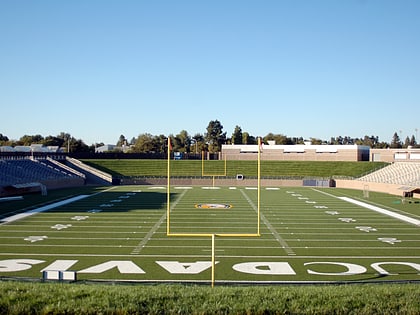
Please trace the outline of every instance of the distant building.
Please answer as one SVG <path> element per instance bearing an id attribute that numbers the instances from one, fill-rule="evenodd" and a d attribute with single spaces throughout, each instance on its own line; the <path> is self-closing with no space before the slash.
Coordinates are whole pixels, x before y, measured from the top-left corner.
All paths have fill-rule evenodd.
<path id="1" fill-rule="evenodd" d="M 0 152 L 11 153 L 55 153 L 62 152 L 61 148 L 57 146 L 45 146 L 41 144 L 33 144 L 29 146 L 17 146 L 13 147 L 9 146 L 0 146 Z"/>
<path id="2" fill-rule="evenodd" d="M 261 146 L 261 159 L 266 160 L 278 160 L 301 161 L 369 161 L 370 157 L 370 146 L 352 145 L 313 145 L 309 143 L 296 145 L 277 145 L 270 141 L 270 142 Z M 258 152 L 258 145 L 222 145 L 222 158 L 229 160 L 255 160 Z"/>
<path id="3" fill-rule="evenodd" d="M 392 148 L 386 149 L 370 149 L 370 160 L 380 162 L 387 162 L 391 163 L 400 161 L 401 162 L 415 162 L 420 163 L 420 149 L 416 148 L 408 147 L 409 148 L 390 149 Z"/>
<path id="4" fill-rule="evenodd" d="M 108 144 L 95 148 L 95 153 L 102 153 L 112 151 L 118 150 L 118 147 L 115 145 L 109 144 Z"/>

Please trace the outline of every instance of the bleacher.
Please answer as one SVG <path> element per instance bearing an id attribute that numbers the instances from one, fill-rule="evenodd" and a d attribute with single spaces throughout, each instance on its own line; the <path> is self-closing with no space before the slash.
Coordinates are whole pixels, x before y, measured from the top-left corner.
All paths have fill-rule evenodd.
<path id="1" fill-rule="evenodd" d="M 406 162 L 396 162 L 392 164 L 379 170 L 357 179 L 361 181 L 394 184 L 412 186 L 420 186 L 420 163 Z"/>
<path id="2" fill-rule="evenodd" d="M 0 186 L 5 186 L 35 182 L 69 179 L 74 178 L 83 178 L 83 174 L 71 171 L 63 167 L 60 167 L 59 163 L 55 163 L 49 160 L 17 159 L 15 160 L 0 159 Z"/>

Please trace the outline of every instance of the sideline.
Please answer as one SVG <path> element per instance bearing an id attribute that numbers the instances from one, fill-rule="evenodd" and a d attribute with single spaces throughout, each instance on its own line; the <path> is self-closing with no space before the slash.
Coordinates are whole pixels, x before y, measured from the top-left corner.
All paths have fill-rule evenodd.
<path id="1" fill-rule="evenodd" d="M 410 223 L 420 227 L 420 220 L 415 219 L 404 215 L 400 214 L 384 209 L 380 208 L 376 206 L 347 197 L 336 197 L 339 199 L 343 200 L 347 202 L 352 203 L 357 205 L 374 211 L 383 214 L 397 219 L 403 221 L 407 223 Z"/>
<path id="2" fill-rule="evenodd" d="M 389 216 L 407 223 L 413 224 L 420 227 L 420 220 L 415 219 L 411 217 L 404 215 L 388 210 L 379 207 L 363 202 L 347 197 L 339 197 L 335 195 L 316 189 L 311 189 L 313 190 L 328 196 L 334 197 L 347 202 L 352 203 L 357 205 L 382 214 Z"/>
<path id="3" fill-rule="evenodd" d="M 64 200 L 51 204 L 35 209 L 22 213 L 1 219 L 2 224 L 13 222 L 33 215 L 39 213 L 55 208 L 60 206 L 80 200 L 90 196 L 92 195 L 80 195 Z"/>

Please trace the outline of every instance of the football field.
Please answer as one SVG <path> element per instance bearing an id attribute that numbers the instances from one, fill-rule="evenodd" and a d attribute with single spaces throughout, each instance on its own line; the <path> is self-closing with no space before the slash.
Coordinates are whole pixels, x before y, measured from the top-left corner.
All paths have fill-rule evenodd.
<path id="1" fill-rule="evenodd" d="M 260 193 L 260 206 L 258 210 L 258 191 L 256 187 L 203 187 L 199 186 L 171 187 L 169 207 L 167 203 L 167 188 L 163 186 L 115 186 L 93 194 L 73 196 L 60 202 L 3 219 L 0 226 L 0 277 L 22 277 L 26 278 L 59 277 L 65 272 L 74 272 L 78 280 L 150 282 L 181 282 L 210 283 L 214 271 L 215 283 L 280 283 L 398 281 L 420 281 L 420 230 L 419 203 L 403 205 L 399 197 L 371 193 L 369 198 L 363 198 L 363 192 L 329 188 L 289 187 L 262 187 Z"/>

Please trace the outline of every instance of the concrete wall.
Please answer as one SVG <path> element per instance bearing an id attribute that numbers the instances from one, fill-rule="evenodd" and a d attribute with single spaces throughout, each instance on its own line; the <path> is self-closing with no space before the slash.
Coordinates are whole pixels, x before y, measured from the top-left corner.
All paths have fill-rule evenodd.
<path id="1" fill-rule="evenodd" d="M 215 178 L 210 177 L 206 178 L 173 178 L 169 181 L 171 186 L 186 186 L 190 185 L 192 186 L 196 185 L 201 186 L 237 186 L 241 187 L 250 186 L 258 186 L 257 179 L 247 179 L 239 180 L 232 178 Z M 123 179 L 120 184 L 123 185 L 158 185 L 167 186 L 167 178 L 142 178 L 140 179 Z M 261 186 L 265 187 L 274 186 L 272 187 L 285 186 L 303 186 L 303 180 L 296 180 L 274 179 L 261 179 Z"/>
<path id="2" fill-rule="evenodd" d="M 369 182 L 353 180 L 336 180 L 336 188 L 343 188 L 361 190 L 361 191 L 365 190 L 378 192 L 387 193 L 394 195 L 400 196 L 402 197 L 404 193 L 404 189 L 400 189 L 401 185 L 372 182 Z"/>

